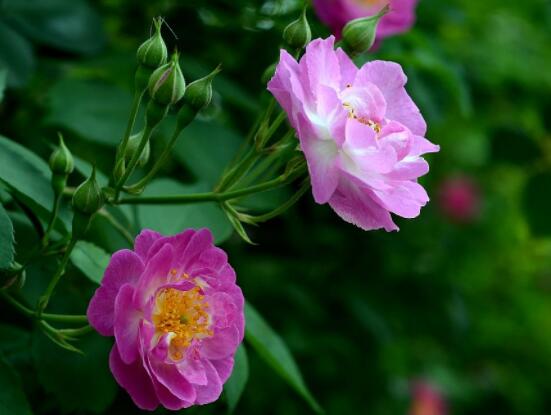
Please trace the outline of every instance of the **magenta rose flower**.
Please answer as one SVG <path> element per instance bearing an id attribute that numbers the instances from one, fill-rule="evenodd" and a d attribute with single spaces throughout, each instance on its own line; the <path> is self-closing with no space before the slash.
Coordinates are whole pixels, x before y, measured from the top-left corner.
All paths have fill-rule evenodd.
<path id="1" fill-rule="evenodd" d="M 343 27 L 350 21 L 359 18 L 375 15 L 388 4 L 391 7 L 389 13 L 382 17 L 377 28 L 377 40 L 399 33 L 409 30 L 415 21 L 415 8 L 418 0 L 313 0 L 314 8 L 319 17 L 324 23 L 328 25 L 336 36 L 340 38 Z"/>
<path id="2" fill-rule="evenodd" d="M 90 324 L 102 335 L 116 337 L 110 356 L 110 368 L 116 380 L 129 394 L 138 407 L 152 411 L 160 405 L 172 410 L 213 402 L 219 398 L 224 384 L 232 371 L 235 352 L 244 335 L 243 295 L 236 283 L 236 276 L 223 250 L 214 246 L 210 230 L 187 230 L 175 236 L 167 237 L 146 229 L 136 238 L 134 250 L 120 250 L 113 254 L 101 284 L 90 302 L 87 313 Z"/>
<path id="3" fill-rule="evenodd" d="M 406 218 L 416 217 L 429 198 L 417 179 L 429 171 L 428 163 L 421 156 L 426 153 L 439 151 L 439 147 L 425 139 L 426 124 L 419 110 L 405 90 L 406 77 L 399 64 L 383 61 L 371 61 L 359 69 L 341 49 L 334 50 L 334 36 L 327 39 L 316 39 L 307 46 L 305 54 L 299 63 L 283 49 L 274 75 L 267 87 L 287 113 L 291 123 L 298 133 L 301 148 L 307 160 L 315 201 L 320 204 L 328 203 L 343 219 L 366 230 L 382 228 L 389 231 L 398 229 L 391 217 L 390 212 Z"/>

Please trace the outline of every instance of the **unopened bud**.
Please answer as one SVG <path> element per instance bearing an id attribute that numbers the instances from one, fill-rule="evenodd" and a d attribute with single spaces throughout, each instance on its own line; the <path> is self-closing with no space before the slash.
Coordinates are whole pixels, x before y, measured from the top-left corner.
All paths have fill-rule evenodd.
<path id="1" fill-rule="evenodd" d="M 50 168 L 52 172 L 60 174 L 65 175 L 72 173 L 74 166 L 74 162 L 72 154 L 66 146 L 64 142 L 63 138 L 61 134 L 59 134 L 59 146 L 55 149 L 50 158 L 49 163 Z"/>
<path id="2" fill-rule="evenodd" d="M 90 216 L 97 212 L 104 204 L 104 200 L 102 191 L 96 180 L 96 171 L 94 166 L 91 176 L 79 186 L 76 189 L 72 199 L 73 210 L 82 214 Z"/>
<path id="3" fill-rule="evenodd" d="M 51 184 L 56 196 L 61 194 L 65 188 L 68 176 L 74 170 L 74 161 L 71 153 L 64 143 L 62 135 L 59 133 L 59 145 L 52 154 L 49 161 L 49 165 L 52 172 Z"/>
<path id="4" fill-rule="evenodd" d="M 306 8 L 304 8 L 301 16 L 296 20 L 292 22 L 284 29 L 283 36 L 284 41 L 291 47 L 299 50 L 305 47 L 310 42 L 312 37 L 311 30 L 306 17 Z"/>
<path id="5" fill-rule="evenodd" d="M 376 39 L 377 26 L 381 18 L 388 13 L 390 9 L 387 4 L 380 12 L 375 15 L 356 19 L 348 22 L 342 31 L 343 41 L 350 53 L 359 54 L 368 51 L 373 45 Z"/>
<path id="6" fill-rule="evenodd" d="M 161 105 L 172 105 L 179 101 L 184 95 L 186 87 L 185 80 L 180 68 L 178 60 L 178 53 L 175 53 L 169 62 L 156 69 L 150 77 L 148 86 L 150 95 L 152 100 Z"/>
<path id="7" fill-rule="evenodd" d="M 212 99 L 213 92 L 212 83 L 214 78 L 221 70 L 220 66 L 219 66 L 206 76 L 193 82 L 188 85 L 184 97 L 184 102 L 188 103 L 190 106 L 198 112 L 208 106 Z"/>
<path id="8" fill-rule="evenodd" d="M 134 156 L 138 148 L 143 137 L 143 131 L 130 137 L 125 151 L 125 160 L 128 164 Z M 138 166 L 144 166 L 148 162 L 150 155 L 150 145 L 148 140 L 139 157 L 137 162 Z"/>
<path id="9" fill-rule="evenodd" d="M 154 69 L 166 63 L 167 59 L 167 48 L 161 34 L 161 30 L 163 22 L 162 18 L 155 18 L 153 21 L 155 28 L 155 33 L 138 48 L 137 53 L 137 59 L 139 64 Z"/>

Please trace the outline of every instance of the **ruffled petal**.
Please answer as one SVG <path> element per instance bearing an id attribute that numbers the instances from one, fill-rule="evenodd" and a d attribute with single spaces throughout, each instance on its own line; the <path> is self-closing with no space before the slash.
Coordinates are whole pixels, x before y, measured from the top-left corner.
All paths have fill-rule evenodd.
<path id="1" fill-rule="evenodd" d="M 89 304 L 87 311 L 87 317 L 91 325 L 101 334 L 105 336 L 111 336 L 115 333 L 113 330 L 115 299 L 121 286 L 127 283 L 135 284 L 141 275 L 144 269 L 144 265 L 139 256 L 132 251 L 128 250 L 120 250 L 113 254 L 109 263 L 105 271 L 103 279 L 100 286 L 96 291 Z"/>
<path id="2" fill-rule="evenodd" d="M 138 332 L 140 321 L 143 317 L 143 313 L 135 302 L 134 297 L 134 288 L 129 284 L 125 284 L 119 291 L 115 303 L 115 309 L 114 332 L 116 341 L 121 358 L 125 363 L 129 364 L 133 362 L 138 358 L 139 352 Z"/>
<path id="3" fill-rule="evenodd" d="M 109 363 L 110 369 L 119 385 L 127 391 L 135 404 L 141 409 L 151 411 L 156 409 L 160 403 L 155 392 L 151 379 L 144 368 L 141 360 L 137 360 L 131 364 L 125 364 L 121 358 L 116 343 L 110 352 Z"/>

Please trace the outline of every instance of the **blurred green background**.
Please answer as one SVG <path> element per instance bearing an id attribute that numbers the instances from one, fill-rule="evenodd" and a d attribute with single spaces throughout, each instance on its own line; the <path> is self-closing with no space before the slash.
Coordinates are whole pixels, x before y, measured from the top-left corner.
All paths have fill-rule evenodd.
<path id="1" fill-rule="evenodd" d="M 411 405 L 411 382 L 422 378 L 442 391 L 451 414 L 551 414 L 551 75 L 551 3 L 546 0 L 421 0 L 412 32 L 385 40 L 373 57 L 401 62 L 409 79 L 407 87 L 429 124 L 428 138 L 441 146 L 441 153 L 430 156 L 431 172 L 422 180 L 433 200 L 415 220 L 397 220 L 400 233 L 364 232 L 340 220 L 328 206 L 316 206 L 309 194 L 285 216 L 248 231 L 256 246 L 241 242 L 217 206 L 151 207 L 112 212 L 134 233 L 143 226 L 174 234 L 185 227 L 211 225 L 218 241 L 229 253 L 246 297 L 287 342 L 312 392 L 328 414 L 407 414 Z M 0 2 L 0 84 L 8 83 L 0 109 L 0 134 L 47 158 L 59 130 L 63 132 L 68 146 L 78 158 L 77 169 L 86 174 L 93 162 L 107 175 L 130 108 L 136 47 L 148 36 L 152 17 L 163 15 L 173 32 L 163 30 L 170 48 L 177 44 L 182 54 L 182 68 L 189 81 L 204 75 L 221 62 L 224 70 L 215 83 L 215 105 L 185 132 L 170 162 L 148 192 L 208 190 L 228 162 L 268 98 L 260 78 L 265 69 L 277 59 L 282 29 L 298 15 L 303 3 L 297 0 L 141 0 L 4 0 Z M 83 339 L 84 359 L 59 349 L 0 303 L 0 353 L 17 371 L 34 414 L 139 414 L 124 392 L 116 387 L 106 367 L 110 340 L 93 334 Z M 250 376 L 236 414 L 306 414 L 311 410 L 290 387 L 249 349 Z M 82 313 L 95 287 L 73 266 L 70 279 L 60 288 L 53 311 Z M 472 215 L 459 221 L 446 206 L 446 183 L 457 178 L 469 182 L 480 202 Z M 35 242 L 30 221 L 0 188 L 15 229 L 18 259 L 24 258 Z M 46 257 L 29 271 L 23 295 L 33 304 L 56 264 Z M 128 245 L 99 217 L 88 238 L 108 252 Z M 253 209 L 275 205 L 291 193 L 272 192 L 249 201 Z M 185 411 L 192 414 L 223 414 L 228 410 L 223 402 Z M 308 12 L 314 35 L 325 37 L 330 33 Z M 168 128 L 160 130 L 152 155 L 160 152 Z M 0 170 L 11 166 L 2 141 Z"/>

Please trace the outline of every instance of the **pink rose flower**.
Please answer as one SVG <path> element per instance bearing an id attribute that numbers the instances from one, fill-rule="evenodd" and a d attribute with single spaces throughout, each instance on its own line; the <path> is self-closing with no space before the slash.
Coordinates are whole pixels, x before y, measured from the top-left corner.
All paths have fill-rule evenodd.
<path id="1" fill-rule="evenodd" d="M 438 203 L 443 215 L 452 221 L 462 223 L 470 223 L 477 219 L 480 214 L 481 202 L 480 191 L 478 186 L 471 178 L 461 176 L 460 177 L 450 178 L 444 181 L 440 186 L 438 194 Z"/>
<path id="2" fill-rule="evenodd" d="M 385 5 L 389 4 L 390 8 L 390 12 L 382 17 L 377 28 L 377 40 L 399 33 L 409 30 L 415 21 L 415 15 L 414 11 L 418 0 L 314 0 L 313 4 L 316 12 L 321 20 L 330 27 L 334 34 L 339 38 L 343 27 L 350 21 L 355 19 L 374 15 L 378 13 Z"/>
<path id="3" fill-rule="evenodd" d="M 110 368 L 116 380 L 130 395 L 140 409 L 153 410 L 160 405 L 172 410 L 210 403 L 219 398 L 224 383 L 232 372 L 235 352 L 244 335 L 243 295 L 236 283 L 236 276 L 223 250 L 214 246 L 209 229 L 187 230 L 175 236 L 167 237 L 146 229 L 136 238 L 134 250 L 120 250 L 113 254 L 101 284 L 90 302 L 87 313 L 90 324 L 102 335 L 116 337 L 110 356 Z"/>
<path id="4" fill-rule="evenodd" d="M 397 230 L 390 213 L 407 218 L 417 217 L 429 198 L 417 179 L 429 171 L 428 163 L 421 157 L 425 153 L 438 151 L 439 147 L 425 140 L 426 124 L 418 109 L 404 88 L 407 79 L 398 63 L 382 61 L 371 61 L 359 69 L 341 49 L 334 50 L 334 36 L 327 39 L 316 39 L 307 46 L 305 54 L 298 63 L 283 49 L 274 75 L 267 87 L 288 114 L 291 124 L 297 131 L 301 148 L 307 160 L 315 201 L 320 204 L 328 203 L 344 220 L 367 230 L 383 228 L 388 231 Z"/>

